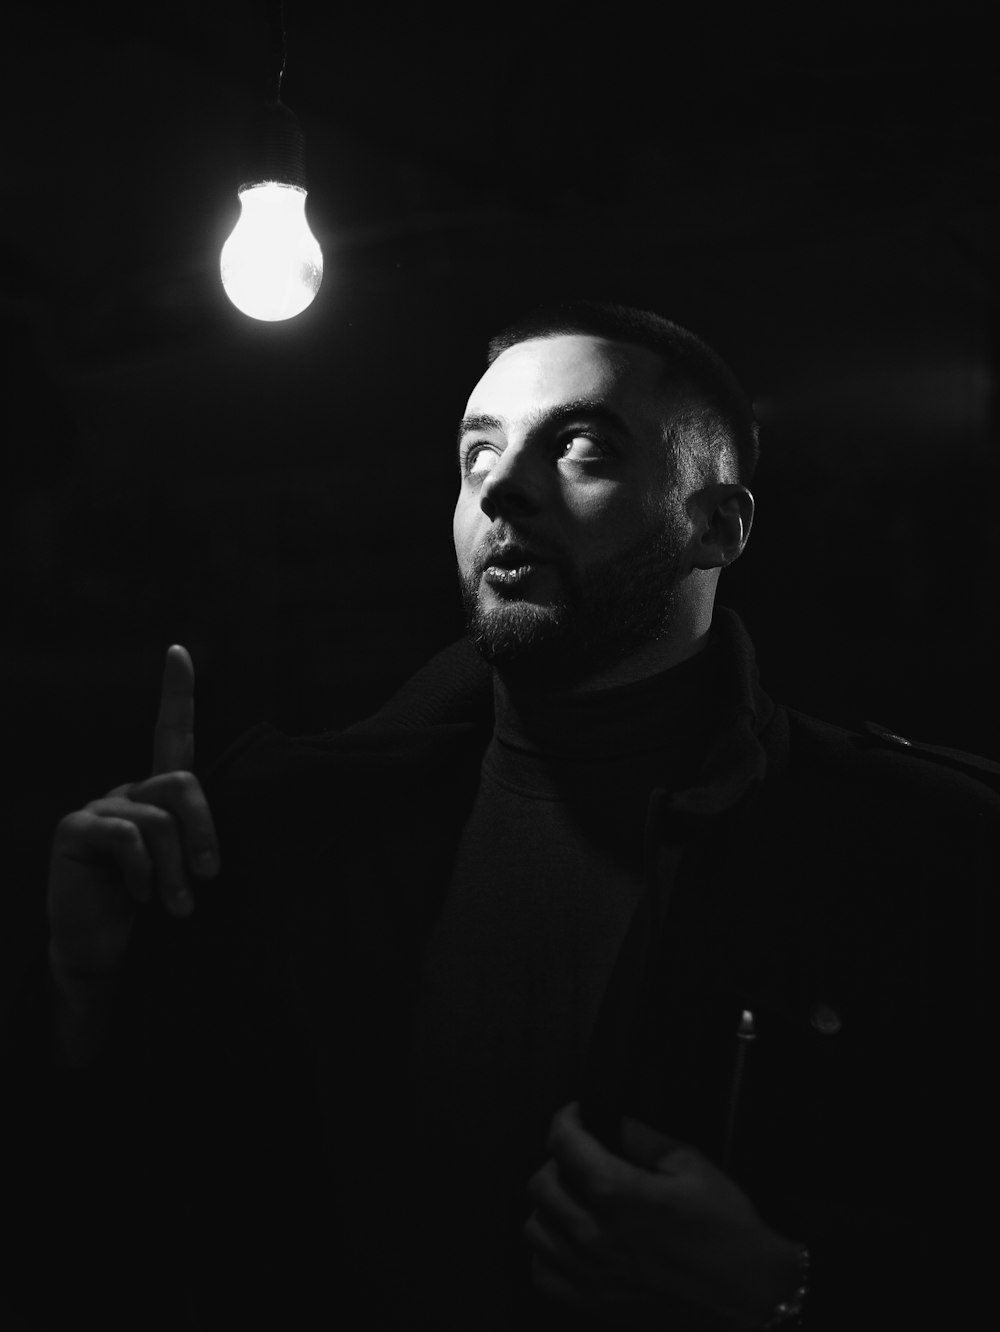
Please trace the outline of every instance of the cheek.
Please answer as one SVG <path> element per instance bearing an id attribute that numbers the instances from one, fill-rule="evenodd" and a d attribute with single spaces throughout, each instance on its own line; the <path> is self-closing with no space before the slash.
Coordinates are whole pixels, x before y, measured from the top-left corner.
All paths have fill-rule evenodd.
<path id="1" fill-rule="evenodd" d="M 590 484 L 563 490 L 562 497 L 562 508 L 567 520 L 578 532 L 586 533 L 589 539 L 600 541 L 604 533 L 610 533 L 627 522 L 629 512 L 634 508 L 627 501 L 625 497 L 602 485 Z"/>
<path id="2" fill-rule="evenodd" d="M 574 515 L 577 538 L 575 544 L 583 563 L 601 562 L 620 553 L 648 535 L 662 520 L 650 512 L 648 508 L 624 497 L 614 497 L 578 504 Z"/>
<path id="3" fill-rule="evenodd" d="M 460 495 L 453 516 L 453 538 L 456 556 L 460 569 L 468 567 L 475 542 L 476 507 L 469 504 L 466 498 Z"/>

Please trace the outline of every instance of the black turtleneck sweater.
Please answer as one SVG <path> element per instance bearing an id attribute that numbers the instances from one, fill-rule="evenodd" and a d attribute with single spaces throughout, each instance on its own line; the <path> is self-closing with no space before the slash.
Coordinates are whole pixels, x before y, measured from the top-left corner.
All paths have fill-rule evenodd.
<path id="1" fill-rule="evenodd" d="M 436 1202 L 437 1224 L 454 1232 L 440 1236 L 450 1272 L 463 1271 L 471 1290 L 496 1289 L 505 1279 L 496 1268 L 498 1254 L 514 1265 L 527 1259 L 518 1233 L 528 1210 L 524 1191 L 528 1178 L 543 1162 L 546 1131 L 554 1111 L 578 1096 L 589 1038 L 616 956 L 645 884 L 644 828 L 651 790 L 677 790 L 692 784 L 713 727 L 715 654 L 710 647 L 696 657 L 640 683 L 587 694 L 528 696 L 495 684 L 496 728 L 482 763 L 479 791 L 458 848 L 444 910 L 425 953 L 413 1054 L 419 1153 L 426 1166 L 424 1189 Z"/>

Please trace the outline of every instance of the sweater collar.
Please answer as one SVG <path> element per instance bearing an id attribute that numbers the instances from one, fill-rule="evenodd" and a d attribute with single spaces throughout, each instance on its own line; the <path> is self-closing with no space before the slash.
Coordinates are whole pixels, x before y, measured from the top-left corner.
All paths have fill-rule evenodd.
<path id="1" fill-rule="evenodd" d="M 505 750 L 556 762 L 638 756 L 698 739 L 713 729 L 714 692 L 712 681 L 716 654 L 709 645 L 697 656 L 650 677 L 627 685 L 587 693 L 538 695 L 528 691 L 511 689 L 497 676 L 494 680 L 495 741 Z"/>
<path id="2" fill-rule="evenodd" d="M 770 771 L 783 764 L 786 757 L 774 704 L 760 686 L 753 645 L 739 616 L 727 607 L 716 606 L 712 629 L 718 726 L 690 787 L 672 794 L 667 803 L 673 814 L 697 819 L 730 809 Z M 367 747 L 366 741 L 378 737 L 380 749 L 387 743 L 396 758 L 409 741 L 417 751 L 440 754 L 473 745 L 481 754 L 495 728 L 493 673 L 468 639 L 461 639 L 434 657 L 374 716 L 341 734 Z"/>

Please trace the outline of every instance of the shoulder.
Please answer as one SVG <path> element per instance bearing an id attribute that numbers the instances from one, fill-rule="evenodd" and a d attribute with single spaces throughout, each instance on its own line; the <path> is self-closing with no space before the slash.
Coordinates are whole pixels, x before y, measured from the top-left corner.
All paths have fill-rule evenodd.
<path id="1" fill-rule="evenodd" d="M 748 809 L 754 809 L 753 837 L 775 878 L 800 876 L 804 864 L 824 921 L 843 920 L 849 938 L 852 919 L 872 910 L 891 933 L 918 901 L 924 924 L 946 932 L 958 921 L 964 929 L 996 885 L 1000 862 L 1000 766 L 978 755 L 927 745 L 873 723 L 838 725 L 779 706 L 769 735 L 760 736 L 768 750 L 767 773 Z"/>
<path id="2" fill-rule="evenodd" d="M 851 726 L 828 722 L 789 708 L 780 708 L 787 722 L 789 776 L 796 778 L 806 771 L 849 782 L 865 794 L 879 793 L 889 798 L 914 799 L 927 798 L 1000 816 L 1000 763 L 985 756 L 904 736 L 876 722 L 864 721 Z"/>
<path id="3" fill-rule="evenodd" d="M 873 721 L 864 721 L 860 728 L 867 743 L 872 746 L 935 766 L 941 771 L 963 773 L 988 785 L 995 790 L 1000 790 L 1000 762 L 978 754 L 950 747 L 933 744 L 903 736 Z"/>
<path id="4" fill-rule="evenodd" d="M 342 730 L 308 735 L 290 735 L 266 722 L 249 729 L 224 751 L 205 775 L 206 786 L 237 799 L 247 799 L 256 791 L 269 792 L 277 788 L 326 786 L 341 775 L 362 779 L 366 771 L 382 776 L 388 763 L 404 780 L 407 774 L 455 761 L 456 756 L 483 748 L 493 721 L 491 672 L 467 640 L 460 640 L 439 652 L 398 689 L 376 713 Z"/>

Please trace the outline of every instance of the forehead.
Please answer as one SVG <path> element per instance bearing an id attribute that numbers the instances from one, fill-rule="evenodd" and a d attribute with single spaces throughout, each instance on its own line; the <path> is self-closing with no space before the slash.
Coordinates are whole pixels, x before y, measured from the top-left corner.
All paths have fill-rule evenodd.
<path id="1" fill-rule="evenodd" d="M 582 334 L 567 334 L 524 341 L 504 351 L 491 365 L 471 393 L 465 415 L 489 414 L 504 418 L 512 424 L 525 417 L 542 415 L 572 401 L 587 400 L 604 403 L 638 426 L 661 421 L 665 403 L 662 360 L 654 351 L 643 347 Z"/>

